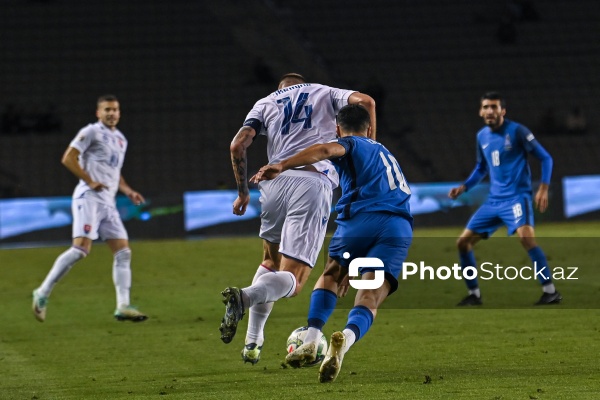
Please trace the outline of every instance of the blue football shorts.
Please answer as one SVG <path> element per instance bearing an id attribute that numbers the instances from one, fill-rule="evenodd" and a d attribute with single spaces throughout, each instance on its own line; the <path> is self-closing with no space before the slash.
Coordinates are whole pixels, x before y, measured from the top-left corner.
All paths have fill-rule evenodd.
<path id="1" fill-rule="evenodd" d="M 524 194 L 508 200 L 500 201 L 488 201 L 481 206 L 473 215 L 469 221 L 466 228 L 483 236 L 486 238 L 492 235 L 501 226 L 506 225 L 509 236 L 515 233 L 516 230 L 522 226 L 527 225 L 534 226 L 534 216 L 532 200 L 530 195 Z"/>
<path id="2" fill-rule="evenodd" d="M 335 220 L 338 226 L 330 242 L 329 249 L 329 256 L 338 262 L 342 266 L 347 268 L 353 259 L 361 257 L 368 257 L 379 258 L 384 264 L 385 279 L 391 284 L 390 294 L 398 289 L 398 277 L 402 269 L 403 263 L 406 259 L 413 235 L 411 222 L 399 215 L 385 212 L 362 212 L 349 219 Z M 375 270 L 366 267 L 359 270 L 360 274 Z"/>

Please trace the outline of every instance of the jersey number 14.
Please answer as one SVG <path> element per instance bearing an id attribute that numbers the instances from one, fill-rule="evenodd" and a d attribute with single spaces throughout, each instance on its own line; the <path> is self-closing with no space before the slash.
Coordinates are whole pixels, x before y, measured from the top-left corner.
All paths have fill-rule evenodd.
<path id="1" fill-rule="evenodd" d="M 303 129 L 307 129 L 312 127 L 311 119 L 312 111 L 312 104 L 305 105 L 308 99 L 309 93 L 300 93 L 295 105 L 293 108 L 290 97 L 280 98 L 276 103 L 284 105 L 284 120 L 282 124 L 281 132 L 282 136 L 288 134 L 292 123 L 303 123 Z M 300 117 L 300 115 L 304 110 L 304 118 Z"/>

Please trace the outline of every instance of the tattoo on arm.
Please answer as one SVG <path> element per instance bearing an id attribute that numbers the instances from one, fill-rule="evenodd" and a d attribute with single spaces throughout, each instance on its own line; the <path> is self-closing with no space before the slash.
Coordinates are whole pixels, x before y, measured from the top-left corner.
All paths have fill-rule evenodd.
<path id="1" fill-rule="evenodd" d="M 240 193 L 248 193 L 249 191 L 247 180 L 247 162 L 245 154 L 241 157 L 232 156 L 232 163 L 236 180 L 238 191 Z"/>
<path id="2" fill-rule="evenodd" d="M 255 134 L 254 128 L 243 126 L 238 132 L 234 138 L 230 147 L 232 164 L 239 194 L 249 194 L 247 171 L 247 157 L 246 150 L 250 145 Z"/>

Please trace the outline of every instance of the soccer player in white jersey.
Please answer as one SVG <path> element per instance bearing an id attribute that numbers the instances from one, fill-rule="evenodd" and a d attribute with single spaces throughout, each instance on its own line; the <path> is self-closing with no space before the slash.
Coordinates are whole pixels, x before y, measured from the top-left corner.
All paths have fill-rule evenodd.
<path id="1" fill-rule="evenodd" d="M 332 190 L 338 186 L 338 176 L 332 164 L 328 160 L 286 171 L 275 180 L 260 182 L 261 220 L 260 236 L 263 240 L 263 260 L 256 272 L 251 286 L 245 288 L 229 287 L 222 292 L 226 309 L 220 328 L 222 342 L 231 343 L 239 323 L 248 308 L 250 314 L 242 359 L 255 365 L 259 360 L 264 340 L 264 326 L 276 300 L 297 295 L 304 286 L 321 250 L 332 203 Z M 309 83 L 299 74 L 289 73 L 282 77 L 277 90 L 255 104 L 231 144 L 230 148 L 234 173 L 238 189 L 238 196 L 233 205 L 233 214 L 243 215 L 250 200 L 248 186 L 246 151 L 257 135 L 266 135 L 268 140 L 267 148 L 269 163 L 277 163 L 314 144 L 335 140 L 336 130 L 335 118 L 338 111 L 347 104 L 361 104 L 369 111 L 373 135 L 375 135 L 375 101 L 370 96 L 355 91 L 339 89 L 319 84 Z"/>
<path id="2" fill-rule="evenodd" d="M 74 264 L 88 255 L 91 251 L 92 241 L 100 237 L 106 241 L 114 256 L 113 269 L 113 280 L 116 291 L 116 309 L 113 316 L 120 321 L 128 320 L 138 322 L 146 320 L 147 316 L 130 305 L 131 268 L 130 270 L 131 252 L 128 241 L 128 235 L 116 207 L 115 197 L 118 191 L 122 192 L 135 204 L 144 203 L 144 197 L 129 186 L 121 174 L 121 170 L 127 146 L 127 140 L 117 127 L 120 117 L 119 99 L 112 95 L 105 95 L 98 98 L 96 114 L 98 121 L 81 129 L 66 150 L 62 158 L 62 164 L 80 180 L 73 193 L 72 211 L 73 215 L 73 237 L 72 246 L 58 257 L 42 284 L 33 291 L 33 301 L 32 308 L 35 318 L 41 322 L 45 321 L 48 299 L 56 283 L 67 274 Z"/>

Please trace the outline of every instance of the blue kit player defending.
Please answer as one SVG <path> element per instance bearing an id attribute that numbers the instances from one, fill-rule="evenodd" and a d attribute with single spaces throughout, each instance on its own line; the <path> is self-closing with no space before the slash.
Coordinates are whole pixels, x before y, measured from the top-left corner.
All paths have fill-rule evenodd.
<path id="1" fill-rule="evenodd" d="M 496 92 L 487 92 L 481 99 L 480 114 L 486 125 L 477 133 L 477 164 L 470 176 L 461 186 L 451 189 L 448 197 L 455 199 L 481 181 L 486 175 L 490 175 L 490 191 L 487 201 L 474 213 L 457 242 L 461 267 L 477 266 L 472 247 L 480 240 L 488 238 L 502 225 L 506 225 L 509 235 L 517 233 L 521 243 L 533 262 L 536 275 L 543 288 L 543 294 L 536 305 L 541 305 L 558 303 L 562 300 L 561 294 L 555 289 L 545 255 L 535 241 L 532 195 L 531 173 L 527 160 L 528 153 L 532 154 L 541 161 L 541 182 L 534 199 L 536 207 L 543 213 L 548 207 L 548 190 L 551 176 L 553 161 L 549 154 L 538 142 L 528 128 L 518 123 L 504 118 L 506 111 L 504 99 Z M 481 305 L 482 301 L 477 279 L 465 280 L 470 294 L 457 304 L 463 306 Z"/>
<path id="2" fill-rule="evenodd" d="M 410 190 L 395 158 L 383 145 L 369 138 L 371 132 L 369 113 L 359 105 L 349 105 L 342 108 L 337 117 L 337 140 L 326 144 L 314 145 L 292 157 L 277 164 L 265 166 L 251 179 L 256 182 L 267 179 L 272 179 L 288 169 L 328 159 L 332 161 L 339 173 L 342 195 L 336 207 L 338 226 L 330 242 L 328 262 L 312 293 L 308 316 L 308 330 L 304 344 L 286 356 L 286 362 L 293 367 L 300 367 L 316 360 L 318 341 L 322 334 L 321 330 L 336 306 L 338 289 L 347 290 L 349 268 L 356 266 L 355 262 L 365 261 L 359 271 L 362 276 L 361 283 L 382 281 L 378 288 L 361 288 L 357 291 L 354 306 L 349 313 L 345 329 L 332 333 L 328 352 L 320 367 L 319 382 L 333 382 L 339 373 L 344 356 L 353 344 L 365 335 L 372 324 L 378 309 L 387 296 L 397 290 L 398 284 L 397 280 L 412 240 L 412 218 L 409 207 Z M 379 258 L 383 264 L 383 270 L 375 268 L 373 258 Z"/>

